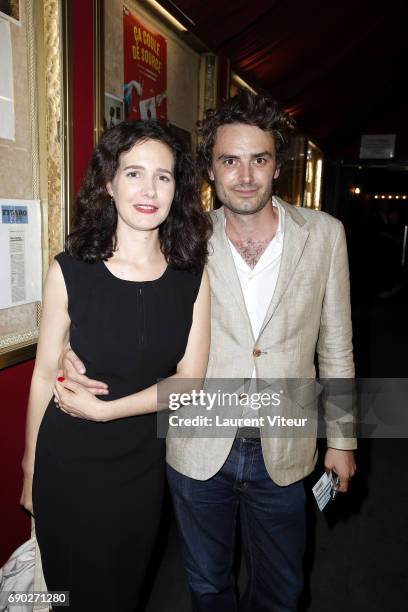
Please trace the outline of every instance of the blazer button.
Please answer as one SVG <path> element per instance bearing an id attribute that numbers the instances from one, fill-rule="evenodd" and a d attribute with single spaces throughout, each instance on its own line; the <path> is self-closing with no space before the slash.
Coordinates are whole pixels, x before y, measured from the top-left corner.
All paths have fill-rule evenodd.
<path id="1" fill-rule="evenodd" d="M 262 351 L 258 348 L 254 348 L 253 351 L 253 356 L 255 357 L 259 357 L 262 353 Z"/>

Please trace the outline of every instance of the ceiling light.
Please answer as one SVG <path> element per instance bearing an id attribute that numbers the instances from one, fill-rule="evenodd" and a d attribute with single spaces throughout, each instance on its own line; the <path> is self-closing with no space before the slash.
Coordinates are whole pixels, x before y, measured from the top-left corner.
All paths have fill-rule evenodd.
<path id="1" fill-rule="evenodd" d="M 236 74 L 234 73 L 232 79 L 233 77 L 233 81 L 234 81 L 240 86 L 247 89 L 256 95 L 257 93 L 249 84 Z"/>
<path id="2" fill-rule="evenodd" d="M 183 31 L 187 31 L 187 28 L 182 24 L 180 22 L 155 0 L 146 0 L 146 2 L 152 6 L 175 27 L 179 30 L 185 32 Z"/>

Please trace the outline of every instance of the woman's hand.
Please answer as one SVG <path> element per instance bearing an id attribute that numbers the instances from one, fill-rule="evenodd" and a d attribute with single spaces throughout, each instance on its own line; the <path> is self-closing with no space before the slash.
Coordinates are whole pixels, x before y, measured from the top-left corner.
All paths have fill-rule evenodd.
<path id="1" fill-rule="evenodd" d="M 24 473 L 23 487 L 20 499 L 20 505 L 24 507 L 30 514 L 33 514 L 32 493 L 33 473 Z"/>
<path id="2" fill-rule="evenodd" d="M 110 413 L 109 406 L 110 402 L 100 401 L 95 395 L 79 384 L 71 380 L 60 377 L 56 382 L 54 388 L 54 394 L 58 399 L 59 408 L 71 416 L 99 422 L 105 422 L 111 420 L 112 417 Z"/>

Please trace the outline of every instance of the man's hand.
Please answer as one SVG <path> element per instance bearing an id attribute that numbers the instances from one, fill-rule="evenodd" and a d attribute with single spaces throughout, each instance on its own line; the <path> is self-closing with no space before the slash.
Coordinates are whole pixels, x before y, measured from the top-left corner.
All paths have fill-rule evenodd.
<path id="1" fill-rule="evenodd" d="M 340 480 L 336 490 L 343 493 L 347 492 L 350 479 L 356 473 L 356 465 L 354 457 L 354 451 L 350 450 L 343 450 L 328 448 L 326 452 L 324 464 L 327 471 L 331 470 L 338 476 Z"/>
<path id="2" fill-rule="evenodd" d="M 58 375 L 78 383 L 87 389 L 91 393 L 95 395 L 106 395 L 109 393 L 108 386 L 103 382 L 90 379 L 85 375 L 86 370 L 84 365 L 71 348 L 67 347 L 60 356 L 59 365 L 60 370 Z M 55 398 L 59 401 L 59 397 Z"/>
<path id="3" fill-rule="evenodd" d="M 66 380 L 61 377 L 55 382 L 54 394 L 58 396 L 60 409 L 73 417 L 78 417 L 89 420 L 100 422 L 105 422 L 111 419 L 111 415 L 109 409 L 110 402 L 106 402 L 99 399 L 82 385 L 70 380 Z"/>

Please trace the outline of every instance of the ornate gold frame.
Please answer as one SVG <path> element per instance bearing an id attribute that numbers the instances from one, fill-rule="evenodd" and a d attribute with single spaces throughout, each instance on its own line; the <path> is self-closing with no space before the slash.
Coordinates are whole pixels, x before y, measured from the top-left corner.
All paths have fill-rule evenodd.
<path id="1" fill-rule="evenodd" d="M 70 157 L 69 102 L 69 68 L 67 60 L 66 45 L 69 39 L 67 35 L 68 23 L 65 6 L 69 4 L 59 0 L 24 0 L 27 22 L 28 94 L 29 101 L 31 134 L 26 134 L 31 143 L 32 174 L 33 178 L 32 197 L 40 200 L 42 215 L 42 258 L 44 275 L 47 270 L 49 262 L 61 248 L 66 227 L 66 204 L 70 195 L 71 173 Z M 37 311 L 36 322 L 32 330 L 21 333 L 10 334 L 2 338 L 0 353 L 0 369 L 19 363 L 35 356 L 41 304 L 37 302 Z"/>

